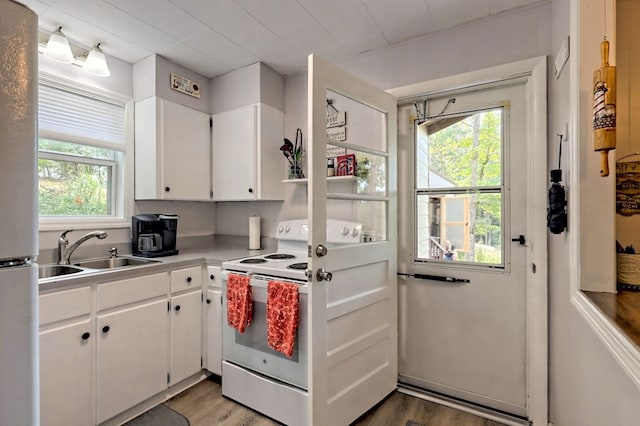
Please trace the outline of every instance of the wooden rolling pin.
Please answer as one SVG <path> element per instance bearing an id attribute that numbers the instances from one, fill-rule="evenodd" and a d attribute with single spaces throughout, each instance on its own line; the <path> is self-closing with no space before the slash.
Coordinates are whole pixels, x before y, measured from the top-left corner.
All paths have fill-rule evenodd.
<path id="1" fill-rule="evenodd" d="M 593 76 L 594 86 L 594 114 L 593 118 L 594 140 L 594 151 L 601 151 L 601 168 L 600 175 L 604 177 L 609 175 L 608 156 L 608 152 L 616 148 L 616 67 L 609 65 L 609 42 L 605 40 L 601 43 L 601 67 L 595 71 Z"/>

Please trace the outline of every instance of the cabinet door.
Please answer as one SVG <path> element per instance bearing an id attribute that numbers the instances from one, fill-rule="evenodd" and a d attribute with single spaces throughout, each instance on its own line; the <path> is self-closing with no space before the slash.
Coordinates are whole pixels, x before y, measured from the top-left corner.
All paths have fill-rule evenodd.
<path id="1" fill-rule="evenodd" d="M 211 372 L 216 374 L 221 375 L 222 347 L 222 334 L 221 330 L 222 324 L 222 292 L 218 289 L 208 289 L 206 295 L 206 322 L 205 326 L 206 340 L 206 369 Z"/>
<path id="2" fill-rule="evenodd" d="M 165 389 L 167 385 L 168 359 L 168 321 L 167 300 L 163 299 L 107 314 L 98 316 L 97 321 L 97 421 L 100 423 Z"/>
<path id="3" fill-rule="evenodd" d="M 87 318 L 86 320 L 41 332 L 39 336 L 40 350 L 40 415 L 41 425 L 87 426 L 95 423 L 93 419 L 93 352 L 92 348 L 94 339 L 91 327 L 91 321 Z"/>
<path id="4" fill-rule="evenodd" d="M 257 192 L 257 170 L 256 151 L 257 129 L 257 105 L 252 105 L 213 115 L 212 120 L 212 175 L 213 199 L 218 200 L 252 200 L 256 198 Z"/>
<path id="5" fill-rule="evenodd" d="M 186 200 L 210 200 L 210 172 L 211 168 L 210 155 L 211 151 L 210 136 L 209 115 L 202 112 L 163 100 L 161 104 L 162 110 L 161 118 L 162 125 L 160 129 L 162 141 L 163 174 L 162 191 L 164 191 L 163 199 Z"/>
<path id="6" fill-rule="evenodd" d="M 170 381 L 171 385 L 175 384 L 201 370 L 202 350 L 201 344 L 202 338 L 202 292 L 198 291 L 176 296 L 171 298 L 171 358 Z"/>

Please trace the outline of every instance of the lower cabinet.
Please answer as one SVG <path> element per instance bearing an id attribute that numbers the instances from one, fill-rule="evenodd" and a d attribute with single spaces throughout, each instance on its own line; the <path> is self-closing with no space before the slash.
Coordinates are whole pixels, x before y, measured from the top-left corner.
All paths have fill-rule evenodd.
<path id="1" fill-rule="evenodd" d="M 39 334 L 40 404 L 40 425 L 45 426 L 84 426 L 94 424 L 94 386 L 95 344 L 94 321 L 91 317 L 91 288 L 85 287 L 39 295 L 39 316 L 40 330 Z"/>
<path id="2" fill-rule="evenodd" d="M 40 417 L 42 426 L 84 426 L 104 423 L 114 424 L 119 421 L 117 416 L 155 396 L 172 393 L 191 382 L 185 380 L 198 374 L 204 367 L 215 374 L 221 374 L 221 291 L 217 288 L 210 288 L 203 294 L 203 267 L 197 266 L 114 281 L 91 284 L 84 287 L 41 294 L 39 298 L 40 344 Z M 184 382 L 171 390 L 167 388 L 180 382 Z M 216 278 L 221 268 L 213 268 Z"/>
<path id="3" fill-rule="evenodd" d="M 214 374 L 221 375 L 222 357 L 222 293 L 220 289 L 207 289 L 206 294 L 206 310 L 207 344 L 205 368 Z"/>
<path id="4" fill-rule="evenodd" d="M 167 299 L 151 302 L 103 315 L 97 316 L 97 422 L 102 422 L 160 392 L 167 387 L 168 343 Z"/>
<path id="5" fill-rule="evenodd" d="M 204 312 L 204 339 L 206 347 L 204 353 L 204 368 L 213 373 L 218 375 L 222 375 L 222 293 L 220 272 L 221 274 L 221 268 L 216 266 L 208 266 L 206 270 L 205 282 L 207 287 L 204 295 L 205 299 Z"/>
<path id="6" fill-rule="evenodd" d="M 54 328 L 40 333 L 40 417 L 42 426 L 57 426 L 61 425 L 70 426 L 84 426 L 93 424 L 93 343 L 95 339 L 92 333 L 91 322 L 88 318 L 78 322 Z"/>
<path id="7" fill-rule="evenodd" d="M 202 290 L 197 291 L 171 297 L 171 354 L 170 385 L 175 384 L 200 371 L 202 367 Z"/>

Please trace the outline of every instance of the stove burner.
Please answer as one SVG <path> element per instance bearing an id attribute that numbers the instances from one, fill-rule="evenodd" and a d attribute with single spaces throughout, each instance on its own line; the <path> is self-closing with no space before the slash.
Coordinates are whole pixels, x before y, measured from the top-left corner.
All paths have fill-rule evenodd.
<path id="1" fill-rule="evenodd" d="M 287 269 L 302 270 L 306 270 L 307 268 L 307 262 L 302 262 L 300 263 L 295 263 L 288 266 L 287 265 Z"/>
<path id="2" fill-rule="evenodd" d="M 280 260 L 285 259 L 291 259 L 295 258 L 295 256 L 291 254 L 279 253 L 274 253 L 276 254 L 271 254 L 264 257 L 266 259 Z"/>
<path id="3" fill-rule="evenodd" d="M 268 261 L 262 258 L 249 258 L 247 259 L 241 260 L 240 263 L 247 264 L 258 264 L 265 263 Z"/>

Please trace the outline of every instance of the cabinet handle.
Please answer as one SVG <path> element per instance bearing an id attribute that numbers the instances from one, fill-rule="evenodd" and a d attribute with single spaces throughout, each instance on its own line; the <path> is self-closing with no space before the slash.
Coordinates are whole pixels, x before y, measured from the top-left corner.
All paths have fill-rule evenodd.
<path id="1" fill-rule="evenodd" d="M 215 280 L 215 277 L 212 273 L 210 276 L 210 280 Z"/>
<path id="2" fill-rule="evenodd" d="M 165 192 L 170 192 L 170 187 L 168 186 L 166 187 L 165 188 Z"/>
<path id="3" fill-rule="evenodd" d="M 181 307 L 180 305 L 176 305 L 175 308 L 176 313 L 178 311 L 180 311 Z"/>
<path id="4" fill-rule="evenodd" d="M 191 277 L 187 277 L 186 280 L 187 283 L 191 283 L 192 282 L 192 278 Z"/>
<path id="5" fill-rule="evenodd" d="M 83 341 L 84 340 L 88 340 L 90 337 L 90 333 L 88 332 L 84 332 L 86 333 L 83 333 L 81 337 Z"/>
<path id="6" fill-rule="evenodd" d="M 249 188 L 248 191 L 249 193 L 253 193 L 253 189 L 251 188 Z"/>
<path id="7" fill-rule="evenodd" d="M 103 334 L 104 333 L 108 333 L 110 330 L 110 326 L 106 325 L 108 326 L 104 326 L 102 329 Z"/>
<path id="8" fill-rule="evenodd" d="M 206 299 L 206 303 L 209 304 L 211 303 L 211 299 Z"/>

